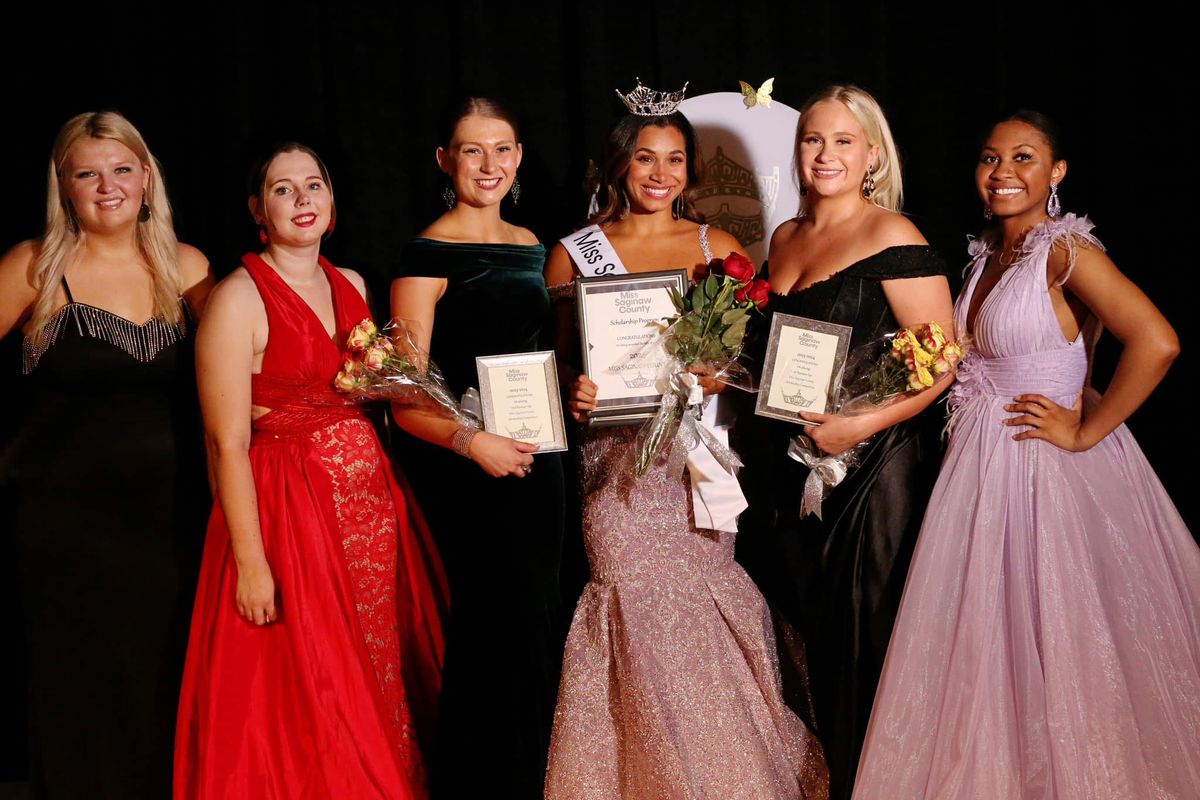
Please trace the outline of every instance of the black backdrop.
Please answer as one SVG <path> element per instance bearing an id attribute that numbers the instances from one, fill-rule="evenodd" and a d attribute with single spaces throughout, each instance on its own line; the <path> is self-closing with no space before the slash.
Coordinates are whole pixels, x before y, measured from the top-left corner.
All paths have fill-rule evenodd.
<path id="1" fill-rule="evenodd" d="M 904 161 L 909 214 L 951 263 L 965 263 L 965 236 L 981 227 L 980 205 L 971 187 L 975 148 L 982 126 L 1001 112 L 1025 105 L 1051 113 L 1068 129 L 1070 170 L 1061 192 L 1066 210 L 1090 213 L 1116 262 L 1146 291 L 1178 329 L 1185 349 L 1166 380 L 1130 423 L 1194 532 L 1198 509 L 1183 456 L 1197 450 L 1188 377 L 1196 368 L 1195 260 L 1185 251 L 1194 127 L 1182 121 L 1195 96 L 1183 72 L 1191 43 L 1169 13 L 1145 2 L 1116 12 L 1050 3 L 1016 3 L 946 9 L 883 0 L 624 4 L 445 2 L 423 4 L 311 2 L 263 4 L 237 0 L 210 0 L 201 4 L 110 5 L 104 15 L 44 2 L 7 26 L 0 52 L 0 83 L 6 114 L 0 133 L 5 175 L 0 247 L 40 234 L 47 156 L 55 131 L 71 114 L 105 108 L 119 109 L 138 126 L 163 164 L 181 239 L 202 248 L 221 276 L 257 241 L 245 207 L 245 175 L 252 152 L 265 141 L 284 137 L 310 143 L 327 157 L 336 187 L 340 224 L 325 253 L 366 275 L 377 297 L 386 298 L 387 275 L 402 245 L 438 213 L 442 181 L 433 162 L 438 113 L 447 99 L 466 91 L 502 94 L 520 111 L 525 151 L 522 204 L 508 215 L 550 242 L 578 223 L 585 201 L 581 190 L 585 165 L 622 109 L 612 90 L 630 88 L 636 75 L 655 87 L 674 88 L 689 80 L 691 94 L 736 90 L 739 78 L 756 84 L 775 75 L 775 98 L 795 107 L 826 82 L 855 82 L 874 93 L 889 115 Z M 1101 386 L 1111 372 L 1118 346 L 1109 336 L 1101 346 L 1096 376 Z M 4 384 L 16 373 L 14 336 L 4 347 Z M 6 693 L 0 701 L 8 731 L 19 715 Z"/>

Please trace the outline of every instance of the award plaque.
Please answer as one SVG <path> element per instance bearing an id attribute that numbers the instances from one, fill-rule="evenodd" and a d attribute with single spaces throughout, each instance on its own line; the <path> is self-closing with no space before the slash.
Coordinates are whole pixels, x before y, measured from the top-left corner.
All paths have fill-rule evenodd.
<path id="1" fill-rule="evenodd" d="M 780 313 L 774 313 L 755 410 L 756 414 L 808 425 L 815 424 L 799 417 L 801 412 L 832 413 L 848 352 L 852 327 Z"/>
<path id="2" fill-rule="evenodd" d="M 584 371 L 597 385 L 596 410 L 590 414 L 589 425 L 623 424 L 647 419 L 656 412 L 675 366 L 675 360 L 666 352 L 662 335 L 665 329 L 664 319 L 678 314 L 670 295 L 672 289 L 683 295 L 688 287 L 686 269 L 576 279 L 578 313 Z"/>
<path id="3" fill-rule="evenodd" d="M 476 357 L 484 431 L 540 446 L 538 453 L 565 451 L 567 443 L 554 355 L 553 350 L 527 353 Z"/>

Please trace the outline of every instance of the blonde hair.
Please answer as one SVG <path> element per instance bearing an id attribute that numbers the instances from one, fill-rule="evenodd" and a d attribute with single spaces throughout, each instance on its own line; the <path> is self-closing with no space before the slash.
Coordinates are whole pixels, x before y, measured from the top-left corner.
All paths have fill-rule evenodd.
<path id="1" fill-rule="evenodd" d="M 83 139 L 111 139 L 127 147 L 143 165 L 150 167 L 150 176 L 142 200 L 149 211 L 149 217 L 139 216 L 136 233 L 138 251 L 149 266 L 152 279 L 154 315 L 172 325 L 184 321 L 179 302 L 182 286 L 178 261 L 177 240 L 174 232 L 171 212 L 159 164 L 149 151 L 143 137 L 128 120 L 116 112 L 91 112 L 75 116 L 60 129 L 53 148 L 49 166 L 46 226 L 32 272 L 33 283 L 38 292 L 31 316 L 31 340 L 37 344 L 54 310 L 57 289 L 82 242 L 85 232 L 80 231 L 78 221 L 61 187 L 67 158 L 73 146 Z"/>
<path id="2" fill-rule="evenodd" d="M 797 126 L 794 150 L 796 179 L 799 184 L 799 151 L 808 113 L 818 103 L 837 100 L 851 112 L 862 127 L 870 146 L 878 146 L 879 150 L 875 163 L 876 168 L 872 175 L 875 186 L 869 201 L 892 212 L 899 212 L 903 204 L 903 192 L 900 159 L 889 125 L 880 105 L 870 93 L 854 85 L 830 85 L 812 96 L 801 109 Z M 800 196 L 799 213 L 803 216 L 807 207 L 806 197 Z"/>

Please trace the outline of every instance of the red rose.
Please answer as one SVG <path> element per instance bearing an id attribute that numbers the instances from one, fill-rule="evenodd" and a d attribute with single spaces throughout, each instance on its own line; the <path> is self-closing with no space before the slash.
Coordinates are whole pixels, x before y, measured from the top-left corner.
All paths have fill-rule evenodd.
<path id="1" fill-rule="evenodd" d="M 735 300 L 739 303 L 751 302 L 758 308 L 764 308 L 769 299 L 770 288 L 768 282 L 760 279 L 757 279 L 752 281 L 747 285 L 735 290 Z"/>
<path id="2" fill-rule="evenodd" d="M 734 252 L 724 259 L 723 266 L 723 273 L 739 283 L 747 282 L 753 280 L 756 274 L 756 269 L 753 263 L 746 257 L 738 253 Z"/>

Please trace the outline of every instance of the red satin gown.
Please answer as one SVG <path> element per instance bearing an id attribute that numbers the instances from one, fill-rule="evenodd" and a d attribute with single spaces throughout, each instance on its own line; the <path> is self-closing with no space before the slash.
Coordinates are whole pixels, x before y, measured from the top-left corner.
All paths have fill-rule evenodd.
<path id="1" fill-rule="evenodd" d="M 225 518 L 218 502 L 211 516 L 192 623 L 177 728 L 174 786 L 176 800 L 275 800 L 422 798 L 426 793 L 419 743 L 427 742 L 439 691 L 443 643 L 440 619 L 446 603 L 444 574 L 416 504 L 396 479 L 370 421 L 331 387 L 343 356 L 311 308 L 257 255 L 242 258 L 264 301 L 271 330 L 260 374 L 252 375 L 252 403 L 272 410 L 254 422 L 249 454 L 255 482 L 262 537 L 281 609 L 278 621 L 259 628 L 238 615 L 235 602 L 237 574 Z M 334 301 L 338 343 L 369 313 L 360 294 L 346 278 L 322 258 Z"/>

